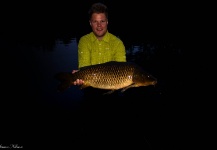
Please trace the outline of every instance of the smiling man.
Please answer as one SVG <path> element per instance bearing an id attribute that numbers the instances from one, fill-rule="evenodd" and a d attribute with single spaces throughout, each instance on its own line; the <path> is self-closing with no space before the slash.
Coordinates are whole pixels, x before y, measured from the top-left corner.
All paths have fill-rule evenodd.
<path id="1" fill-rule="evenodd" d="M 126 62 L 126 52 L 125 47 L 122 41 L 116 36 L 108 32 L 108 9 L 106 5 L 102 3 L 94 3 L 91 7 L 88 13 L 89 13 L 89 22 L 92 29 L 92 32 L 81 37 L 78 44 L 78 68 L 79 68 L 92 65 L 99 64 L 111 61 Z M 83 83 L 83 81 L 79 80 L 78 80 L 73 84 L 77 84 L 79 85 Z M 74 70 L 73 69 L 72 73 L 76 71 Z"/>

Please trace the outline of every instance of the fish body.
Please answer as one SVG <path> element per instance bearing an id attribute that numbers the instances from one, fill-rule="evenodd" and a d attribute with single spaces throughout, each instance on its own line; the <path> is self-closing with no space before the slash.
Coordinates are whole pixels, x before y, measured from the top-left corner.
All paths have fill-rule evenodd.
<path id="1" fill-rule="evenodd" d="M 116 90 L 122 89 L 121 92 L 123 92 L 128 88 L 144 86 L 154 85 L 157 83 L 157 79 L 150 74 L 148 73 L 139 66 L 137 64 L 130 62 L 117 62 L 111 61 L 113 62 L 109 62 L 101 64 L 93 65 L 81 68 L 80 69 L 80 70 L 72 74 L 73 73 L 65 72 L 61 72 L 57 74 L 56 73 L 56 78 L 61 82 L 58 87 L 58 91 L 63 91 L 73 85 L 75 85 L 73 83 L 76 79 L 80 79 L 84 81 L 80 88 L 82 89 L 90 86 L 94 88 L 109 90 L 112 91 L 109 93 L 111 93 Z"/>

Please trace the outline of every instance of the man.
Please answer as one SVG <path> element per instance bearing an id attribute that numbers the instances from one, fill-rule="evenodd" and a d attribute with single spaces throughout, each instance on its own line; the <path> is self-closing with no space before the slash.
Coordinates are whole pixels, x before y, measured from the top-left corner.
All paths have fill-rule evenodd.
<path id="1" fill-rule="evenodd" d="M 92 29 L 92 32 L 81 37 L 78 44 L 78 68 L 80 69 L 81 67 L 104 63 L 106 62 L 113 61 L 126 62 L 126 52 L 125 47 L 123 43 L 119 38 L 112 34 L 108 32 L 108 11 L 107 6 L 101 3 L 96 3 L 91 6 L 91 7 L 88 13 L 89 13 L 89 22 Z M 84 84 L 82 80 L 77 79 L 74 83 L 75 85 L 79 85 Z M 72 73 L 76 72 L 78 70 L 73 70 Z"/>

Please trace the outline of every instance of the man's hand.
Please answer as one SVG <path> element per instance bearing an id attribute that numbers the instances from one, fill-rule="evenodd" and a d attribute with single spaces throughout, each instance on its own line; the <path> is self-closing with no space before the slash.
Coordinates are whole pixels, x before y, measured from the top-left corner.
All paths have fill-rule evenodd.
<path id="1" fill-rule="evenodd" d="M 84 81 L 80 79 L 76 79 L 78 80 L 74 81 L 74 85 L 81 85 L 85 82 Z M 78 71 L 79 70 L 74 70 L 73 69 L 72 74 Z"/>

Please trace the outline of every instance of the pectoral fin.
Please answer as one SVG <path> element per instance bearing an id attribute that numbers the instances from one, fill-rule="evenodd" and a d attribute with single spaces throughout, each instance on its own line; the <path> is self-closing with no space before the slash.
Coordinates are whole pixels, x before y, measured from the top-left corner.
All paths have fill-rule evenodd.
<path id="1" fill-rule="evenodd" d="M 135 87 L 136 87 L 138 86 L 134 83 L 122 89 L 121 92 L 123 92 L 130 88 Z"/>
<path id="2" fill-rule="evenodd" d="M 116 90 L 111 90 L 107 92 L 102 95 L 107 95 L 112 93 Z"/>

